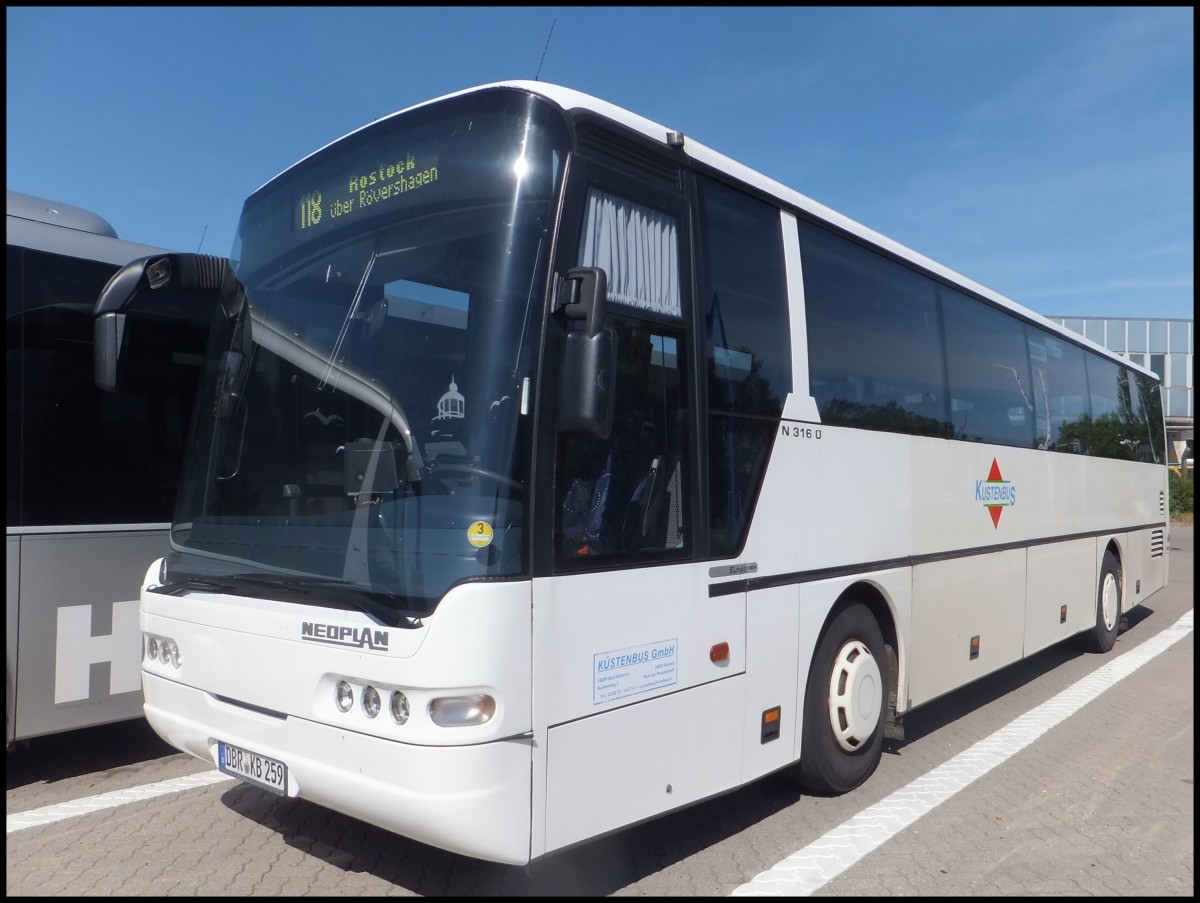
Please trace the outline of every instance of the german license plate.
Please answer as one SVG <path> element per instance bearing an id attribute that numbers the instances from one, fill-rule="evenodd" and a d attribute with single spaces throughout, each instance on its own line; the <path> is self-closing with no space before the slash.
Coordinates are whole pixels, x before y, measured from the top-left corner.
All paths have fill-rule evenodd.
<path id="1" fill-rule="evenodd" d="M 287 768 L 285 764 L 261 754 L 218 741 L 218 766 L 219 770 L 276 794 L 286 797 L 287 791 Z"/>

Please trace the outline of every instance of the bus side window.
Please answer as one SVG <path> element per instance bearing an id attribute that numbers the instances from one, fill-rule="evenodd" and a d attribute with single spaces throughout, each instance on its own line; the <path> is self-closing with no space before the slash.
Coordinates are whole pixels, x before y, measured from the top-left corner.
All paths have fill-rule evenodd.
<path id="1" fill-rule="evenodd" d="M 708 394 L 708 519 L 710 551 L 716 555 L 734 554 L 742 545 L 786 396 L 792 389 L 790 328 L 780 213 L 777 208 L 712 179 L 700 178 L 701 297 L 704 320 Z"/>

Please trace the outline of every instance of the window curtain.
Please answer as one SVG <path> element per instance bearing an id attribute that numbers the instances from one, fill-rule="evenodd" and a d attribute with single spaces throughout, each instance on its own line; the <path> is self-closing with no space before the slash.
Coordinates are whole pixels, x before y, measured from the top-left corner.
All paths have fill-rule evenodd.
<path id="1" fill-rule="evenodd" d="M 603 191 L 591 188 L 588 198 L 581 252 L 581 265 L 603 267 L 608 277 L 608 300 L 640 310 L 677 317 L 681 315 L 678 259 L 678 228 L 675 218 Z"/>

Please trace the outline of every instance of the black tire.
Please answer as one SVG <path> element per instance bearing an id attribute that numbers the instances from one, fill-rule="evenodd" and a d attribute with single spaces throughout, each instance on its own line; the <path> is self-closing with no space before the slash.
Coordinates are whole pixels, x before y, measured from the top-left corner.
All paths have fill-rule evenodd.
<path id="1" fill-rule="evenodd" d="M 1091 629 L 1079 635 L 1079 645 L 1086 651 L 1097 653 L 1106 653 L 1112 649 L 1120 629 L 1121 619 L 1120 605 L 1122 594 L 1122 572 L 1117 556 L 1110 550 L 1105 552 L 1097 592 L 1095 611 L 1095 623 Z"/>
<path id="2" fill-rule="evenodd" d="M 841 794 L 858 787 L 874 772 L 880 762 L 890 688 L 888 664 L 883 636 L 877 621 L 867 606 L 856 602 L 840 611 L 828 625 L 818 644 L 809 672 L 805 698 L 800 762 L 791 770 L 792 779 L 807 791 L 823 794 Z"/>

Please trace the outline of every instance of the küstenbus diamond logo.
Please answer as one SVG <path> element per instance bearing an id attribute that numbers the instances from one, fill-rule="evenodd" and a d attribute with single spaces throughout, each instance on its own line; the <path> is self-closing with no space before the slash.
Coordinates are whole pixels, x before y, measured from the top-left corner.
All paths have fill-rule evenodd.
<path id="1" fill-rule="evenodd" d="M 994 528 L 998 528 L 1001 515 L 1004 508 L 1014 506 L 1016 502 L 1016 489 L 1012 482 L 1005 480 L 1002 475 L 997 460 L 993 458 L 987 478 L 983 480 L 977 480 L 975 486 L 976 500 L 986 507 L 993 523 Z"/>

